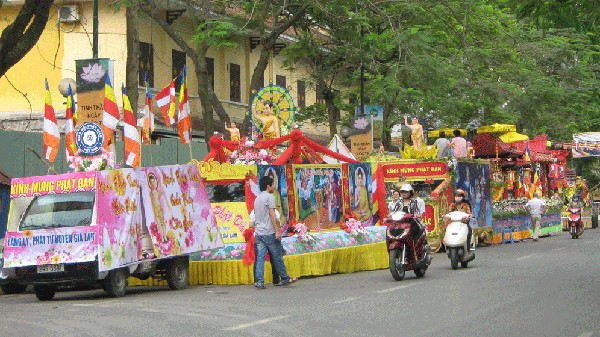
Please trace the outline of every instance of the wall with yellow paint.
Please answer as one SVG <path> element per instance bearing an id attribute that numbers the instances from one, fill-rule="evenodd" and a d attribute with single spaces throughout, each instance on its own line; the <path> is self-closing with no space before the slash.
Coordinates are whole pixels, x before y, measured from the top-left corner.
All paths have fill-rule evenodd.
<path id="1" fill-rule="evenodd" d="M 59 32 L 56 26 L 57 6 L 51 6 L 50 19 L 46 25 L 46 29 L 40 37 L 38 42 L 23 59 L 11 68 L 0 80 L 0 111 L 29 114 L 31 110 L 44 110 L 44 78 L 48 78 L 49 84 L 52 91 L 52 100 L 57 106 L 62 102 L 63 98 L 58 91 L 57 86 L 62 76 L 61 68 L 63 63 L 64 54 L 63 50 L 64 34 Z M 0 19 L 0 32 L 13 22 L 21 7 L 4 5 Z"/>
<path id="2" fill-rule="evenodd" d="M 47 26 L 38 43 L 22 61 L 9 70 L 7 76 L 18 90 L 27 94 L 28 102 L 21 94 L 11 87 L 6 78 L 0 78 L 0 99 L 3 103 L 0 112 L 29 112 L 29 103 L 35 115 L 41 115 L 44 107 L 44 77 L 48 78 L 55 108 L 59 115 L 64 112 L 63 98 L 56 87 L 62 78 L 75 78 L 75 60 L 92 58 L 93 2 L 78 2 L 80 22 L 72 23 L 59 23 L 57 15 L 59 6 L 53 6 Z M 206 55 L 214 59 L 215 83 L 215 92 L 234 121 L 241 121 L 248 112 L 250 78 L 259 59 L 259 51 L 250 49 L 249 38 L 241 38 L 238 48 L 211 48 Z M 114 59 L 114 83 L 117 94 L 117 103 L 121 106 L 121 96 L 117 90 L 125 81 L 127 50 L 125 9 L 116 10 L 100 5 L 99 14 L 99 46 L 98 57 Z M 171 49 L 182 50 L 152 19 L 141 15 L 140 20 L 139 35 L 140 41 L 152 44 L 154 49 L 154 94 L 165 86 L 171 81 Z M 308 72 L 296 69 L 293 73 L 283 67 L 283 58 L 279 55 L 274 55 L 264 75 L 265 83 L 275 83 L 275 75 L 286 76 L 287 86 L 297 104 L 297 80 L 309 78 Z M 192 60 L 187 56 L 188 82 L 192 113 L 199 113 L 201 109 L 197 93 L 197 84 Z M 241 102 L 230 102 L 230 63 L 240 64 Z M 180 16 L 172 25 L 182 36 L 185 41 L 191 42 L 195 31 L 193 21 L 185 16 Z M 21 6 L 5 6 L 0 21 L 0 30 L 7 26 L 17 14 Z M 306 106 L 313 104 L 316 99 L 314 87 L 307 82 L 306 93 Z M 144 103 L 144 88 L 140 86 L 139 107 Z M 327 129 L 307 127 L 311 131 L 327 133 Z"/>

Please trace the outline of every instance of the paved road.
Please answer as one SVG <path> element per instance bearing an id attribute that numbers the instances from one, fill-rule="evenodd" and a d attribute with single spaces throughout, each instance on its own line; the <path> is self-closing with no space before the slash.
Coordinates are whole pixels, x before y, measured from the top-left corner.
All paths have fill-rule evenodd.
<path id="1" fill-rule="evenodd" d="M 576 336 L 583 337 L 600 336 L 600 229 L 587 231 L 581 239 L 573 240 L 565 233 L 558 233 L 537 242 L 528 241 L 511 245 L 484 247 L 477 250 L 477 257 L 467 269 L 451 270 L 449 260 L 444 254 L 435 254 L 432 265 L 423 279 L 416 279 L 411 272 L 402 282 L 395 282 L 387 270 L 306 278 L 289 287 L 270 287 L 266 290 L 256 290 L 251 286 L 199 286 L 180 291 L 171 291 L 165 288 L 130 288 L 126 297 L 115 299 L 107 298 L 102 291 L 60 292 L 52 302 L 39 302 L 33 294 L 0 296 L 0 336 Z"/>

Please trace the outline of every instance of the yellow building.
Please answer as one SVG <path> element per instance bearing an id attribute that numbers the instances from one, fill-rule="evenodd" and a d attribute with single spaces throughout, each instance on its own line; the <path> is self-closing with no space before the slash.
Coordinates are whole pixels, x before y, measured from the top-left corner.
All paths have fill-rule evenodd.
<path id="1" fill-rule="evenodd" d="M 47 25 L 36 46 L 0 80 L 0 124 L 5 129 L 36 131 L 42 129 L 42 119 L 44 107 L 44 78 L 48 78 L 53 103 L 59 119 L 64 118 L 64 99 L 58 90 L 58 83 L 64 78 L 75 79 L 75 60 L 92 58 L 93 1 L 57 2 L 52 7 Z M 250 80 L 260 52 L 253 48 L 252 36 L 240 39 L 238 48 L 215 48 L 208 50 L 209 70 L 212 74 L 215 92 L 233 121 L 241 122 L 248 110 Z M 159 25 L 149 18 L 140 13 L 139 39 L 140 43 L 140 64 L 147 69 L 154 94 L 168 84 L 185 62 L 188 69 L 188 84 L 193 116 L 199 117 L 201 109 L 199 102 L 193 63 Z M 100 1 L 99 24 L 98 57 L 114 59 L 114 83 L 117 101 L 121 107 L 121 96 L 118 89 L 125 81 L 127 52 L 126 43 L 126 21 L 125 8 L 117 10 L 108 7 L 106 1 Z M 283 85 L 289 89 L 298 107 L 312 105 L 316 100 L 315 86 L 304 80 L 310 76 L 301 70 L 291 72 L 283 68 L 283 58 L 275 53 L 264 74 L 265 84 L 271 83 Z M 191 41 L 196 28 L 184 13 L 173 21 L 172 25 L 186 41 Z M 8 1 L 3 5 L 0 20 L 0 31 L 13 21 L 21 7 L 17 2 Z M 143 107 L 145 87 L 140 81 L 138 107 Z M 328 135 L 326 127 L 315 129 L 310 125 L 308 133 Z M 60 11 L 70 10 L 73 15 L 61 18 Z M 292 41 L 293 37 L 281 36 L 281 43 Z M 167 15 L 165 10 L 162 15 Z"/>

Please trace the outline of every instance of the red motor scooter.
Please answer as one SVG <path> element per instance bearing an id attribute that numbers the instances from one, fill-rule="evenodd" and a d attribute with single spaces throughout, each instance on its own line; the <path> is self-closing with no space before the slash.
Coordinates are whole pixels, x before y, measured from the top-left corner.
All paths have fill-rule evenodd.
<path id="1" fill-rule="evenodd" d="M 569 212 L 568 220 L 569 226 L 569 231 L 573 239 L 577 239 L 583 232 L 582 212 L 582 207 L 571 205 L 568 210 Z"/>
<path id="2" fill-rule="evenodd" d="M 424 276 L 427 269 L 431 262 L 432 257 L 430 247 L 426 240 L 426 230 L 420 228 L 411 214 L 400 211 L 396 211 L 389 216 L 385 221 L 387 226 L 386 235 L 386 246 L 389 254 L 390 270 L 393 277 L 397 282 L 403 279 L 406 271 L 414 270 L 416 276 L 420 278 Z"/>

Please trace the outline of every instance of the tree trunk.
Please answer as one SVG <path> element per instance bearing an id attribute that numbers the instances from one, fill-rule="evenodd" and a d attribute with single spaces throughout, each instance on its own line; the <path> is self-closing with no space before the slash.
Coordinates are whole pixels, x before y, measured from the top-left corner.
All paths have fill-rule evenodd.
<path id="1" fill-rule="evenodd" d="M 53 0 L 26 0 L 15 20 L 3 30 L 0 39 L 0 77 L 4 75 L 9 69 L 17 63 L 35 46 L 44 30 L 45 30 Z"/>
<path id="2" fill-rule="evenodd" d="M 139 58 L 140 54 L 139 45 L 139 34 L 138 30 L 139 26 L 139 17 L 138 12 L 139 6 L 137 2 L 133 2 L 132 5 L 126 8 L 127 40 L 127 50 L 126 73 L 126 88 L 134 114 L 137 118 L 138 106 L 138 99 L 139 94 L 138 90 L 139 84 Z M 141 84 L 144 86 L 147 84 L 143 83 Z"/>
<path id="3" fill-rule="evenodd" d="M 205 45 L 197 46 L 197 49 L 192 48 L 163 18 L 154 3 L 150 3 L 146 6 L 142 6 L 141 10 L 161 26 L 168 36 L 192 59 L 195 69 L 195 75 L 197 76 L 198 86 L 197 90 L 203 111 L 202 119 L 204 124 L 205 139 L 208 140 L 212 135 L 214 131 L 214 123 L 213 108 L 219 117 L 223 122 L 229 120 L 229 118 L 221 103 L 214 93 L 214 90 L 208 80 L 208 73 L 206 63 L 206 53 L 209 47 Z"/>

